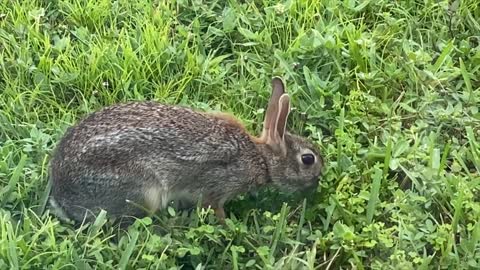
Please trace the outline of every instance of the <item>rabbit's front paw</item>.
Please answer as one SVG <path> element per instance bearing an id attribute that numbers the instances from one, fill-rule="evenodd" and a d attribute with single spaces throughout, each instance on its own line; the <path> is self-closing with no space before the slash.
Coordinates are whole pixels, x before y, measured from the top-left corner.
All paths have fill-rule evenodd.
<path id="1" fill-rule="evenodd" d="M 223 207 L 217 207 L 213 209 L 215 210 L 214 211 L 217 218 L 220 223 L 223 224 L 225 223 L 225 212 Z"/>
<path id="2" fill-rule="evenodd" d="M 222 204 L 216 203 L 205 202 L 204 204 L 203 202 L 203 207 L 207 209 L 208 208 L 210 208 L 214 210 L 215 215 L 220 223 L 223 224 L 225 223 L 225 212 Z"/>

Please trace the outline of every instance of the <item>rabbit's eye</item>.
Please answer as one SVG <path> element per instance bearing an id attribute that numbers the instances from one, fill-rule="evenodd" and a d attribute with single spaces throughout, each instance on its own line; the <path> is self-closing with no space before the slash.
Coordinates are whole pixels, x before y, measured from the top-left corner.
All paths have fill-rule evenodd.
<path id="1" fill-rule="evenodd" d="M 303 154 L 301 157 L 303 164 L 307 165 L 311 165 L 314 164 L 315 160 L 315 156 L 312 154 Z"/>

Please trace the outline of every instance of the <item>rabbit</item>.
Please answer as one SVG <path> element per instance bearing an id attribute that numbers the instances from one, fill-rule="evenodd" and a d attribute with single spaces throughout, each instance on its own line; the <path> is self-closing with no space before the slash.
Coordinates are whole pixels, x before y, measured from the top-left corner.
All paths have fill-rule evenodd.
<path id="1" fill-rule="evenodd" d="M 89 115 L 74 126 L 69 128 L 54 150 L 49 169 L 52 185 L 50 203 L 56 211 L 68 219 L 75 221 L 92 221 L 102 208 L 109 216 L 142 218 L 166 207 L 171 201 L 182 200 L 194 203 L 200 200 L 205 208 L 211 207 L 220 223 L 226 219 L 224 204 L 238 195 L 268 185 L 292 192 L 317 186 L 324 166 L 320 151 L 310 140 L 287 132 L 286 125 L 290 110 L 290 97 L 285 91 L 285 86 L 281 78 L 273 77 L 271 94 L 263 123 L 261 136 L 250 135 L 240 121 L 230 114 L 199 111 L 183 106 L 162 104 L 152 101 L 133 101 L 111 105 Z"/>

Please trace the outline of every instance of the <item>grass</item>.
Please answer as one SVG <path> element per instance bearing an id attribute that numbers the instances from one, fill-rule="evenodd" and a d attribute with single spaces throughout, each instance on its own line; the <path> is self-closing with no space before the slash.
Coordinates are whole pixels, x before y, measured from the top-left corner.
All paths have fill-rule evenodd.
<path id="1" fill-rule="evenodd" d="M 0 269 L 258 269 L 480 269 L 480 4 L 479 0 L 447 1 L 340 1 L 336 0 L 250 1 L 45 0 L 20 1 L 0 0 Z M 100 216 L 93 225 L 77 228 L 61 222 L 47 212 L 41 213 L 47 194 L 49 155 L 67 127 L 87 113 L 113 103 L 129 100 L 154 100 L 175 104 L 185 104 L 199 109 L 229 111 L 238 116 L 252 132 L 258 133 L 270 89 L 269 80 L 274 74 L 285 78 L 294 106 L 289 123 L 290 129 L 311 138 L 320 144 L 328 166 L 317 190 L 304 199 L 300 194 L 281 194 L 271 189 L 241 196 L 227 205 L 228 219 L 225 227 L 218 225 L 210 211 L 199 209 L 190 213 L 171 210 L 140 220 L 125 230 L 112 225 L 105 216 Z"/>

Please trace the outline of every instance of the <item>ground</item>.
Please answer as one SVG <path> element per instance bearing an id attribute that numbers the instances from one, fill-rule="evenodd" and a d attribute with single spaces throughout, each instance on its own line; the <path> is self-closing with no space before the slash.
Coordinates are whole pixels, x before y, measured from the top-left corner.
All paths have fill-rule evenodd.
<path id="1" fill-rule="evenodd" d="M 0 269 L 154 269 L 274 269 L 472 269 L 480 267 L 480 4 L 479 0 L 449 1 L 368 1 L 308 0 L 276 1 L 264 0 L 246 1 L 48 0 L 14 1 L 2 0 L 0 8 Z M 66 129 L 87 113 L 116 102 L 131 100 L 150 100 L 191 106 L 201 110 L 219 110 L 236 114 L 250 132 L 259 133 L 270 89 L 270 78 L 277 75 L 284 79 L 292 99 L 292 111 L 288 126 L 293 132 L 309 137 L 320 146 L 327 165 L 318 189 L 309 194 L 287 194 L 274 190 L 264 190 L 238 197 L 226 206 L 228 218 L 225 226 L 218 225 L 212 213 L 199 209 L 191 212 L 168 210 L 123 229 L 111 224 L 103 215 L 93 225 L 78 227 L 60 221 L 43 209 L 48 193 L 48 164 L 52 151 Z"/>

